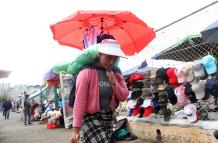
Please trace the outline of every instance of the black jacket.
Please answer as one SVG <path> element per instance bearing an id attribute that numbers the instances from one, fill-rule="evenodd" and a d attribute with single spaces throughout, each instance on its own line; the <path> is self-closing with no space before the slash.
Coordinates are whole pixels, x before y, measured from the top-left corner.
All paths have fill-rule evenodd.
<path id="1" fill-rule="evenodd" d="M 10 110 L 12 107 L 12 105 L 10 101 L 6 101 L 3 105 L 4 110 Z"/>

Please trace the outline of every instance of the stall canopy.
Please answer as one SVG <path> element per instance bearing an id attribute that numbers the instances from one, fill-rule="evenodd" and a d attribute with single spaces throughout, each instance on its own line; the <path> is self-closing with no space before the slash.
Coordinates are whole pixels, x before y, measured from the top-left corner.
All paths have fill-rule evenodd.
<path id="1" fill-rule="evenodd" d="M 204 56 L 208 54 L 210 54 L 217 58 L 218 60 L 218 44 L 209 43 L 205 43 L 201 35 L 189 35 L 183 39 L 175 44 L 171 46 L 165 50 L 159 53 L 152 57 L 152 59 L 158 59 L 156 60 L 163 59 L 174 60 L 179 61 L 188 62 L 200 59 Z"/>
<path id="2" fill-rule="evenodd" d="M 29 96 L 30 100 L 32 98 L 34 98 L 38 96 L 48 88 L 47 86 L 45 87 L 44 87 L 41 89 L 33 93 Z"/>
<path id="3" fill-rule="evenodd" d="M 6 78 L 10 75 L 11 71 L 1 70 L 0 68 L 0 78 Z"/>

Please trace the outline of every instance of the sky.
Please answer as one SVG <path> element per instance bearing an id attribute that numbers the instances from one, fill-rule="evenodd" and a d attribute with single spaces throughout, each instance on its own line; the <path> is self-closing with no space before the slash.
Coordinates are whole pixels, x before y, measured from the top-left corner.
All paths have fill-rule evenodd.
<path id="1" fill-rule="evenodd" d="M 73 60 L 81 51 L 70 47 L 60 46 L 57 42 L 53 40 L 53 36 L 49 26 L 57 22 L 79 10 L 129 10 L 151 27 L 155 29 L 159 29 L 167 24 L 180 18 L 214 1 L 215 0 L 163 0 L 165 1 L 157 0 L 18 0 L 20 1 L 12 0 L 7 0 L 3 1 L 0 1 L 0 16 L 1 20 L 0 27 L 0 69 L 11 70 L 12 72 L 9 78 L 0 80 L 0 82 L 9 82 L 12 84 L 37 84 L 42 83 L 42 77 L 54 64 L 59 62 Z M 137 56 L 124 61 L 121 61 L 120 66 L 123 71 L 141 62 L 137 60 Z M 145 57 L 141 57 L 138 59 L 142 59 Z"/>

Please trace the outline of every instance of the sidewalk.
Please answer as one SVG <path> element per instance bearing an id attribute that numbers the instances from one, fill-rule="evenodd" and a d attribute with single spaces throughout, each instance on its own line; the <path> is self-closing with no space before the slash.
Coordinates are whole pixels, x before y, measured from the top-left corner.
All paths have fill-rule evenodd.
<path id="1" fill-rule="evenodd" d="M 45 124 L 40 125 L 39 122 L 33 122 L 33 124 L 28 126 L 24 126 L 23 121 L 20 120 L 20 113 L 11 112 L 10 115 L 10 120 L 5 120 L 2 115 L 2 112 L 0 112 L 0 143 L 69 143 L 70 138 L 71 134 L 71 130 L 63 128 L 53 129 L 46 129 Z M 131 141 L 127 142 L 128 141 L 122 141 L 118 143 L 145 143 L 144 141 L 136 140 L 135 141 Z"/>

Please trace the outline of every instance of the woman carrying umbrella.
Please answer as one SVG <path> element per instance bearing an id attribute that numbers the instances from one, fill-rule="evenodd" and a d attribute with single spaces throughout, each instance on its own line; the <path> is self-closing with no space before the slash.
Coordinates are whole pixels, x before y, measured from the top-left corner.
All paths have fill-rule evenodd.
<path id="1" fill-rule="evenodd" d="M 128 95 L 128 90 L 125 81 L 120 72 L 114 68 L 114 66 L 119 57 L 125 57 L 125 56 L 120 48 L 120 46 L 115 40 L 109 39 L 105 39 L 99 44 L 98 59 L 95 64 L 96 68 L 87 68 L 82 70 L 78 75 L 76 83 L 76 91 L 75 95 L 76 97 L 74 105 L 73 114 L 73 129 L 72 134 L 71 143 L 89 143 L 93 142 L 100 143 L 110 143 L 113 125 L 113 114 L 116 107 L 119 101 L 125 101 Z"/>

